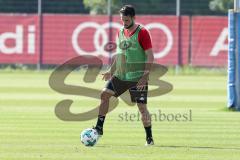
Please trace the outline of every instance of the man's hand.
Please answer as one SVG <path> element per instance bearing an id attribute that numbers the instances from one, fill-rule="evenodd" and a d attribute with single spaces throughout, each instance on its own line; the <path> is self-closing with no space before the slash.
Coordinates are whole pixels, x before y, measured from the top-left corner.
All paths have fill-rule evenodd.
<path id="1" fill-rule="evenodd" d="M 106 72 L 102 74 L 103 76 L 102 81 L 104 79 L 106 81 L 110 79 L 112 75 L 110 71 Z"/>
<path id="2" fill-rule="evenodd" d="M 147 71 L 148 72 L 145 71 L 141 79 L 138 81 L 137 85 L 136 85 L 138 90 L 144 90 L 145 87 L 148 81 L 149 77 L 149 72 Z"/>

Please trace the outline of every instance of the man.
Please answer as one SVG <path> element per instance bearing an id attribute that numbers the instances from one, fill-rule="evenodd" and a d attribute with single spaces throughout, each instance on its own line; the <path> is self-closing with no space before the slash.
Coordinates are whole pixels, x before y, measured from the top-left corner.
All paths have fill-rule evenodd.
<path id="1" fill-rule="evenodd" d="M 153 56 L 151 40 L 150 36 L 147 30 L 141 26 L 135 23 L 135 11 L 132 5 L 126 5 L 121 8 L 119 12 L 123 26 L 120 30 L 118 34 L 117 49 L 117 54 L 112 65 L 110 70 L 103 74 L 103 79 L 108 80 L 108 82 L 106 86 L 103 90 L 101 94 L 101 102 L 99 110 L 99 114 L 96 126 L 94 127 L 97 131 L 99 135 L 103 135 L 103 126 L 106 114 L 108 112 L 109 104 L 109 100 L 111 96 L 118 97 L 127 90 L 129 90 L 131 97 L 132 102 L 136 102 L 141 114 L 143 126 L 144 126 L 146 134 L 146 146 L 154 144 L 153 137 L 152 138 L 151 119 L 147 107 L 148 78 L 150 69 L 154 59 Z"/>

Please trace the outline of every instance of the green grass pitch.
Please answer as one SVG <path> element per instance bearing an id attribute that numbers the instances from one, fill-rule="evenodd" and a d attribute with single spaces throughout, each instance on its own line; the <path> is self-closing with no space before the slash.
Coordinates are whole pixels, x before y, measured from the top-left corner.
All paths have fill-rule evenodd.
<path id="1" fill-rule="evenodd" d="M 71 110 L 74 114 L 91 109 L 98 104 L 98 100 L 80 96 L 63 95 L 50 89 L 47 82 L 51 71 L 0 71 L 0 160 L 88 160 L 111 160 L 115 159 L 124 160 L 211 160 L 239 160 L 240 156 L 240 113 L 228 111 L 225 109 L 227 97 L 226 92 L 226 76 L 222 75 L 167 75 L 162 78 L 174 85 L 174 90 L 168 94 L 153 98 L 149 98 L 148 102 L 148 106 L 151 113 L 158 113 L 161 109 L 161 113 L 170 114 L 187 114 L 191 111 L 191 120 L 183 121 L 161 121 L 158 119 L 153 121 L 153 133 L 155 142 L 155 146 L 151 147 L 145 147 L 145 133 L 143 128 L 141 122 L 136 119 L 123 119 L 126 112 L 129 114 L 137 114 L 137 106 L 128 106 L 121 101 L 118 107 L 108 115 L 105 122 L 104 135 L 95 147 L 89 148 L 82 145 L 80 141 L 80 133 L 83 129 L 88 128 L 95 124 L 96 120 L 81 122 L 66 122 L 58 119 L 55 115 L 54 110 L 56 103 L 63 99 L 73 99 L 74 101 Z M 71 84 L 93 87 L 101 89 L 106 82 L 102 81 L 100 76 L 95 83 L 85 84 L 82 80 L 82 73 L 75 72 L 66 80 Z"/>

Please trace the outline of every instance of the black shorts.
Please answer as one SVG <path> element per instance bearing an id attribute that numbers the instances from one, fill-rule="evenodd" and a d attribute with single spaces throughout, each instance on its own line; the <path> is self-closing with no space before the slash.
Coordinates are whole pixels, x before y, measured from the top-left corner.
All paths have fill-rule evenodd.
<path id="1" fill-rule="evenodd" d="M 146 84 L 143 90 L 138 90 L 136 87 L 137 82 L 127 81 L 120 80 L 120 79 L 114 76 L 108 81 L 108 83 L 106 85 L 104 90 L 110 92 L 112 92 L 114 94 L 113 96 L 117 97 L 124 93 L 125 91 L 129 90 L 130 95 L 131 97 L 131 101 L 135 103 L 138 103 L 147 104 L 147 98 L 148 88 L 148 84 Z"/>

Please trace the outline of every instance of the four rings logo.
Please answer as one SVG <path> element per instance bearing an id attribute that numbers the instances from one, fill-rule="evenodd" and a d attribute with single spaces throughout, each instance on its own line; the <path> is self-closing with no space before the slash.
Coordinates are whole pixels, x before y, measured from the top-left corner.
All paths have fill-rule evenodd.
<path id="1" fill-rule="evenodd" d="M 123 26 L 121 24 L 113 22 L 112 23 L 108 22 L 103 24 L 99 24 L 95 22 L 85 22 L 80 24 L 79 24 L 73 32 L 72 37 L 72 45 L 77 54 L 82 55 L 90 55 L 99 56 L 101 55 L 105 57 L 109 57 L 109 53 L 104 49 L 105 44 L 107 44 L 109 40 L 108 39 L 108 34 L 105 30 L 110 27 L 117 29 L 119 29 Z M 162 31 L 166 36 L 167 40 L 166 46 L 161 50 L 154 54 L 155 58 L 161 58 L 167 55 L 171 49 L 173 45 L 173 36 L 169 28 L 165 25 L 161 23 L 149 23 L 143 26 L 150 31 L 152 30 L 150 29 L 158 29 Z M 96 50 L 91 52 L 83 50 L 81 47 L 78 40 L 79 36 L 79 34 L 88 28 L 92 28 L 96 30 L 93 35 L 93 45 L 95 49 Z M 99 40 L 100 35 L 102 39 L 102 43 L 101 44 Z"/>

